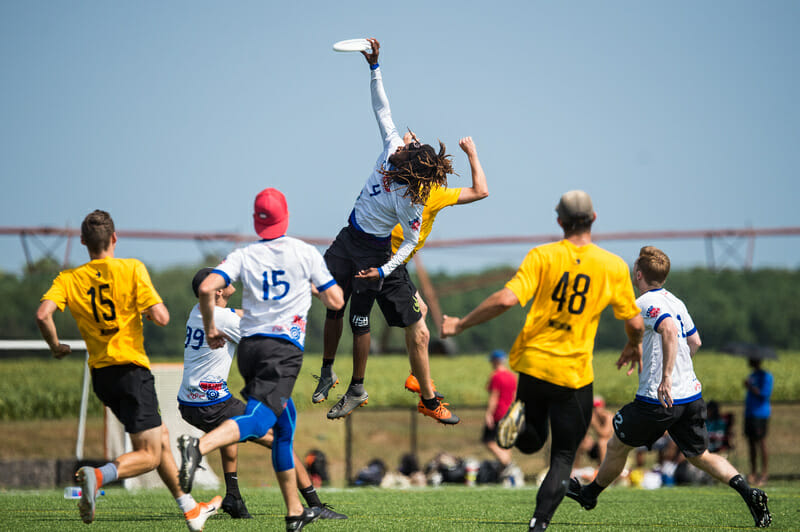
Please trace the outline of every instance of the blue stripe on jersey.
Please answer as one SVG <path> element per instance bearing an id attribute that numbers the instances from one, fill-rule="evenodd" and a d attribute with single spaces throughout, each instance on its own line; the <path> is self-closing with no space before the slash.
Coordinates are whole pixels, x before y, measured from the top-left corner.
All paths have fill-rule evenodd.
<path id="1" fill-rule="evenodd" d="M 218 269 L 213 269 L 212 272 L 217 274 L 223 277 L 226 283 L 226 286 L 230 285 L 231 281 L 230 277 L 223 271 Z"/>
<path id="2" fill-rule="evenodd" d="M 355 213 L 355 209 L 353 209 L 350 214 L 348 220 L 349 224 L 351 225 L 358 230 L 362 232 L 365 232 L 359 225 L 356 220 Z"/>
<path id="3" fill-rule="evenodd" d="M 187 406 L 196 407 L 209 406 L 217 404 L 228 400 L 234 397 L 230 393 L 226 396 L 213 401 L 191 402 L 179 399 L 178 397 L 178 402 L 183 405 Z"/>
<path id="4" fill-rule="evenodd" d="M 698 393 L 694 395 L 686 398 L 677 399 L 673 399 L 673 404 L 677 405 L 690 403 L 697 400 L 701 398 L 702 394 Z M 660 404 L 660 402 L 656 399 L 636 394 L 635 396 L 635 400 L 650 404 Z"/>
<path id="5" fill-rule="evenodd" d="M 658 327 L 663 320 L 672 316 L 668 313 L 664 313 L 666 314 L 661 315 L 656 321 L 653 328 L 656 332 L 658 331 Z"/>
<path id="6" fill-rule="evenodd" d="M 317 290 L 320 292 L 324 291 L 333 286 L 337 284 L 334 278 L 332 280 L 325 284 L 317 287 Z"/>
<path id="7" fill-rule="evenodd" d="M 286 340 L 291 343 L 297 347 L 304 352 L 304 347 L 301 343 L 287 335 L 274 334 L 260 333 L 255 333 L 246 337 L 262 337 L 277 338 L 281 339 Z"/>
<path id="8" fill-rule="evenodd" d="M 686 334 L 687 339 L 690 335 L 691 336 L 696 333 L 697 333 L 697 328 L 695 327 L 688 332 Z"/>

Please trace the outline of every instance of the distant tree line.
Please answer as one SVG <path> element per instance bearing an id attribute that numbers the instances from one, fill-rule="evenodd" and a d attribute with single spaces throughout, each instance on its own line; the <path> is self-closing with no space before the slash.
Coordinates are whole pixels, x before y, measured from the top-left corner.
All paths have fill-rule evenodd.
<path id="1" fill-rule="evenodd" d="M 728 342 L 746 342 L 770 346 L 777 349 L 800 349 L 800 280 L 800 271 L 769 269 L 749 271 L 712 271 L 699 268 L 672 272 L 665 287 L 684 300 L 697 325 L 705 348 L 720 349 Z M 33 316 L 40 299 L 60 269 L 56 263 L 44 260 L 31 267 L 22 275 L 0 273 L 0 339 L 23 339 L 40 338 Z M 193 275 L 203 264 L 150 271 L 154 283 L 170 311 L 171 323 L 163 329 L 145 321 L 145 346 L 151 357 L 179 357 L 183 352 L 186 316 L 196 301 L 190 285 Z M 462 316 L 490 294 L 502 287 L 515 271 L 510 267 L 468 274 L 450 275 L 443 273 L 431 275 L 443 313 Z M 458 353 L 484 353 L 497 348 L 509 350 L 524 322 L 527 308 L 516 307 L 491 322 L 473 328 L 452 340 Z M 404 351 L 403 331 L 386 328 L 377 306 L 372 319 L 372 335 L 376 350 Z M 596 341 L 596 349 L 620 349 L 625 339 L 621 323 L 615 320 L 610 309 L 606 309 L 601 318 Z M 324 307 L 314 299 L 307 328 L 307 352 L 321 353 Z M 55 317 L 61 339 L 78 338 L 79 334 L 71 316 L 57 312 Z M 352 339 L 346 328 L 339 352 L 349 357 Z M 242 294 L 238 290 L 231 302 L 233 307 L 240 304 Z M 439 336 L 428 317 L 433 337 Z"/>

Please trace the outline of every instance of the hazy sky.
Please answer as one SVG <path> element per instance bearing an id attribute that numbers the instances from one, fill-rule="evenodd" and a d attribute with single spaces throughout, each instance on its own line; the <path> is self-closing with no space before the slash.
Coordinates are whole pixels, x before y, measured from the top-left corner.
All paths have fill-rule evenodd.
<path id="1" fill-rule="evenodd" d="M 290 205 L 289 235 L 333 238 L 343 224 L 382 146 L 369 101 L 369 70 L 361 55 L 333 52 L 334 41 L 372 35 L 380 40 L 383 78 L 397 126 L 413 128 L 425 142 L 445 141 L 461 176 L 450 179 L 451 187 L 469 184 L 469 166 L 456 141 L 467 134 L 474 138 L 489 181 L 489 199 L 442 212 L 430 240 L 557 233 L 554 206 L 564 191 L 581 187 L 592 195 L 598 215 L 595 232 L 798 226 L 800 111 L 800 2 L 791 1 L 417 2 L 277 2 L 139 1 L 133 2 L 4 0 L 0 7 L 0 226 L 78 226 L 86 213 L 98 207 L 112 212 L 118 229 L 252 233 L 252 197 L 268 185 L 283 190 Z M 464 270 L 495 264 L 518 265 L 530 245 L 428 250 L 422 255 L 430 269 Z M 117 256 L 136 256 L 153 266 L 198 262 L 204 249 L 192 243 L 127 240 L 120 241 Z M 668 251 L 677 267 L 706 263 L 703 240 L 607 243 L 630 263 L 641 245 L 654 243 Z M 755 245 L 755 266 L 800 267 L 799 238 L 760 238 Z M 18 272 L 25 259 L 19 237 L 0 236 L 0 269 Z M 74 242 L 71 261 L 84 262 L 85 250 Z M 61 258 L 65 246 L 43 240 Z"/>

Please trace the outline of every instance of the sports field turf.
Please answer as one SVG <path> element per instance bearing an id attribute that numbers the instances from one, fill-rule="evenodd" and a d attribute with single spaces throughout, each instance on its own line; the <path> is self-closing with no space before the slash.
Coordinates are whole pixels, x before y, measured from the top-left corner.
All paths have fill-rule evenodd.
<path id="1" fill-rule="evenodd" d="M 506 489 L 501 487 L 456 487 L 399 490 L 372 488 L 321 489 L 322 499 L 351 517 L 344 521 L 320 521 L 308 526 L 305 530 L 334 531 L 432 531 L 525 530 L 532 513 L 536 492 L 535 488 Z M 589 512 L 583 510 L 573 501 L 566 498 L 557 511 L 551 524 L 552 531 L 602 531 L 629 532 L 647 530 L 730 530 L 753 529 L 751 516 L 739 495 L 729 488 L 717 486 L 666 488 L 650 491 L 627 488 L 611 488 L 603 494 L 597 508 Z M 99 498 L 96 520 L 89 529 L 79 519 L 75 500 L 64 500 L 61 490 L 0 492 L 0 530 L 32 532 L 41 531 L 186 531 L 186 526 L 168 492 L 162 489 L 132 494 L 120 488 L 113 488 Z M 246 489 L 245 498 L 255 520 L 235 521 L 224 514 L 212 517 L 205 526 L 206 532 L 249 530 L 283 530 L 283 503 L 277 488 Z M 774 520 L 770 530 L 800 530 L 800 484 L 781 483 L 767 488 Z M 200 500 L 211 498 L 211 492 L 200 491 L 194 495 Z"/>

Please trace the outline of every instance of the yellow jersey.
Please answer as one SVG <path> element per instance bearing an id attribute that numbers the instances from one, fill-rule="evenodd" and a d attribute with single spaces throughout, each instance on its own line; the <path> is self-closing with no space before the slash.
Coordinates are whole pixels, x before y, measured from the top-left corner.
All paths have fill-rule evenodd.
<path id="1" fill-rule="evenodd" d="M 636 303 L 628 266 L 621 258 L 593 244 L 578 247 L 567 240 L 535 247 L 529 252 L 515 275 L 505 286 L 515 294 L 522 306 L 534 299 L 522 330 L 510 350 L 509 363 L 514 370 L 557 385 L 577 389 L 594 381 L 592 358 L 595 336 L 601 312 L 610 304 L 617 319 L 626 320 L 635 317 L 640 311 Z"/>
<path id="2" fill-rule="evenodd" d="M 153 285 L 146 267 L 137 259 L 105 258 L 91 261 L 76 268 L 62 271 L 41 299 L 53 301 L 62 312 L 68 306 L 87 345 L 90 368 L 96 368 L 133 363 L 149 369 L 150 364 L 143 345 L 142 312 L 154 305 L 163 302 Z"/>
<path id="3" fill-rule="evenodd" d="M 418 244 L 405 261 L 406 264 L 414 255 L 417 251 L 423 247 L 426 240 L 432 229 L 433 223 L 438 213 L 444 208 L 456 204 L 462 189 L 433 186 L 430 191 L 429 197 L 424 206 Z M 399 223 L 392 231 L 392 254 L 396 253 L 403 240 L 403 230 Z"/>

